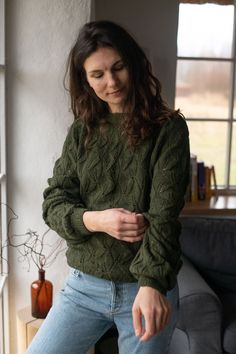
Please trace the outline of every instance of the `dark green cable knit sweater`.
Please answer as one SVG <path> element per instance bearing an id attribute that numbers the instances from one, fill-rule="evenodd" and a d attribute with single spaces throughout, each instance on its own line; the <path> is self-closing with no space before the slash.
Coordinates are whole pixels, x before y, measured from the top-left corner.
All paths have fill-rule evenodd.
<path id="1" fill-rule="evenodd" d="M 53 173 L 53 177 L 48 179 L 49 186 L 44 192 L 43 215 L 45 222 L 62 237 L 67 241 L 68 248 L 67 253 L 68 265 L 91 275 L 114 281 L 133 282 L 138 281 L 140 286 L 150 286 L 164 293 L 174 287 L 176 280 L 176 276 L 181 265 L 179 240 L 180 228 L 178 216 L 184 204 L 184 195 L 188 181 L 189 169 L 189 149 L 188 130 L 184 119 L 180 117 L 173 118 L 165 123 L 161 129 L 156 131 L 153 136 L 137 147 L 130 147 L 121 133 L 119 125 L 123 114 L 109 114 L 107 118 L 109 123 L 104 131 L 96 127 L 89 148 L 84 149 L 85 133 L 86 129 L 79 120 L 75 120 L 70 129 L 64 144 L 62 155 L 56 162 Z M 88 231 L 83 224 L 82 215 L 87 210 L 103 210 L 110 208 L 123 208 L 143 214 L 150 224 L 142 242 L 130 243 L 118 240 L 105 233 Z"/>

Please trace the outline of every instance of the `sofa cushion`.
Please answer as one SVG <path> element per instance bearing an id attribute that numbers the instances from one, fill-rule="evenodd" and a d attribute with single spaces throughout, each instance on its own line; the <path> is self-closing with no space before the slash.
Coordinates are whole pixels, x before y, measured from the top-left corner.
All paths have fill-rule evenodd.
<path id="1" fill-rule="evenodd" d="M 219 297 L 222 303 L 223 313 L 223 328 L 224 332 L 223 341 L 223 347 L 225 352 L 228 353 L 232 353 L 232 354 L 236 353 L 236 293 L 229 293 L 227 294 L 219 294 Z"/>
<path id="2" fill-rule="evenodd" d="M 172 337 L 169 350 L 169 354 L 189 354 L 190 350 L 189 348 L 190 348 L 189 338 L 188 334 L 184 331 L 176 327 Z"/>
<path id="3" fill-rule="evenodd" d="M 188 258 L 189 258 L 209 284 L 217 291 L 229 291 L 236 292 L 236 219 L 231 218 L 201 217 L 181 217 L 182 230 L 180 240 L 183 254 Z"/>
<path id="4" fill-rule="evenodd" d="M 236 352 L 236 319 L 235 321 L 228 325 L 225 329 L 223 343 L 223 347 L 226 353 L 235 354 Z"/>

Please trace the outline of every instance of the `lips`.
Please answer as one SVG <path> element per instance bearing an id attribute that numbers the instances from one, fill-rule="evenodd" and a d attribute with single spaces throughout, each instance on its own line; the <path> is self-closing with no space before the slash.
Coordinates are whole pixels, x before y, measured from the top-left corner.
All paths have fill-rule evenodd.
<path id="1" fill-rule="evenodd" d="M 118 90 L 108 93 L 108 95 L 119 95 L 121 93 L 122 89 L 118 89 Z"/>

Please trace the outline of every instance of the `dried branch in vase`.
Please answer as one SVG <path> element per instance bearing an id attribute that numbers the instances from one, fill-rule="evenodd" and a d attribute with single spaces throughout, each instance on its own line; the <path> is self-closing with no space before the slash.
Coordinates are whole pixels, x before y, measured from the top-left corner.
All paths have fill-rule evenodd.
<path id="1" fill-rule="evenodd" d="M 48 238 L 50 234 L 51 229 L 47 229 L 43 234 L 40 234 L 36 231 L 30 229 L 26 232 L 22 234 L 10 234 L 12 223 L 18 219 L 18 215 L 7 205 L 6 206 L 11 214 L 11 217 L 9 217 L 8 226 L 8 230 L 7 241 L 1 248 L 1 252 L 0 256 L 3 260 L 3 249 L 6 247 L 11 247 L 15 248 L 19 254 L 18 261 L 21 262 L 26 262 L 28 265 L 28 270 L 29 272 L 32 261 L 36 265 L 38 269 L 44 269 L 50 266 L 56 259 L 60 253 L 64 252 L 66 248 L 64 240 L 59 238 L 55 241 L 51 243 Z"/>

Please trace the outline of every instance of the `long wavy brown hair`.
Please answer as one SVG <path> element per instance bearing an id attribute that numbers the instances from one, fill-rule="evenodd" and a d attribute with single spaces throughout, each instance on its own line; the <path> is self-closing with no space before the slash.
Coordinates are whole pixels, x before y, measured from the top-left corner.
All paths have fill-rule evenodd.
<path id="1" fill-rule="evenodd" d="M 156 130 L 154 126 L 160 126 L 167 120 L 179 114 L 179 111 L 171 110 L 161 97 L 161 85 L 158 79 L 153 75 L 151 65 L 144 52 L 130 34 L 120 26 L 110 21 L 94 21 L 84 25 L 80 31 L 77 39 L 69 54 L 64 82 L 66 87 L 66 80 L 69 79 L 69 90 L 71 101 L 71 106 L 75 119 L 79 119 L 83 121 L 87 129 L 87 142 L 90 140 L 95 126 L 103 125 L 109 112 L 109 105 L 96 96 L 92 88 L 88 84 L 84 67 L 84 63 L 87 58 L 98 49 L 102 47 L 108 47 L 112 48 L 118 52 L 128 69 L 130 82 L 128 95 L 125 104 L 125 113 L 122 120 L 122 131 L 127 137 L 129 143 L 134 146 L 139 144 L 152 134 Z"/>

